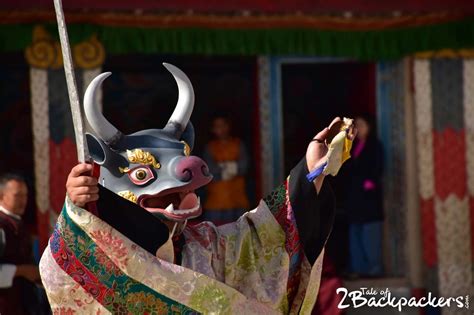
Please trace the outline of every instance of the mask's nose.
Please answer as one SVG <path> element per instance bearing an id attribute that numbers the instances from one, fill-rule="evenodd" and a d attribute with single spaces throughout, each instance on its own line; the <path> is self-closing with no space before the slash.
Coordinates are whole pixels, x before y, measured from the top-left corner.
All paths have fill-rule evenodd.
<path id="1" fill-rule="evenodd" d="M 203 185 L 209 182 L 213 178 L 210 174 L 209 169 L 207 165 L 201 158 L 194 156 L 189 156 L 181 159 L 176 166 L 176 176 L 180 181 L 187 182 L 191 181 L 199 185 Z"/>

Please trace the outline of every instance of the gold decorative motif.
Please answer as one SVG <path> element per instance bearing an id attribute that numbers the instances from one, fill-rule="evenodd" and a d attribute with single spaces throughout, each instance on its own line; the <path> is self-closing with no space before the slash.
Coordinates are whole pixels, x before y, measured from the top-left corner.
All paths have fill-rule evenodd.
<path id="1" fill-rule="evenodd" d="M 456 50 L 452 49 L 441 49 L 443 50 L 418 52 L 414 54 L 414 57 L 420 59 L 426 59 L 447 58 L 447 59 L 464 58 L 469 59 L 474 58 L 474 49 L 460 49 Z"/>
<path id="2" fill-rule="evenodd" d="M 77 66 L 81 68 L 87 69 L 91 69 L 99 67 L 104 63 L 105 57 L 105 50 L 102 44 L 94 34 L 89 40 L 82 42 L 78 44 L 73 47 L 73 55 L 74 61 Z"/>
<path id="3" fill-rule="evenodd" d="M 190 147 L 185 141 L 182 141 L 180 142 L 184 144 L 184 148 L 183 153 L 184 151 L 185 156 L 190 156 L 191 152 L 191 148 Z"/>
<path id="4" fill-rule="evenodd" d="M 133 150 L 128 150 L 126 151 L 128 159 L 131 163 L 141 164 L 146 165 L 151 165 L 155 168 L 157 169 L 161 168 L 161 163 L 157 162 L 155 158 L 150 152 L 144 151 L 140 149 L 135 149 Z"/>
<path id="5" fill-rule="evenodd" d="M 63 61 L 60 43 L 51 36 L 43 26 L 38 25 L 33 28 L 33 37 L 31 45 L 26 48 L 25 53 L 25 57 L 30 66 L 45 69 L 60 69 L 63 65 Z M 77 67 L 85 69 L 91 69 L 99 67 L 102 65 L 105 59 L 105 50 L 102 44 L 94 34 L 88 40 L 78 43 L 72 47 L 72 55 L 74 63 Z"/>
<path id="6" fill-rule="evenodd" d="M 122 173 L 127 173 L 131 170 L 127 167 L 125 167 L 121 168 L 123 167 L 118 167 L 118 168 L 120 172 L 120 173 L 124 174 Z"/>
<path id="7" fill-rule="evenodd" d="M 120 191 L 122 192 L 118 192 L 118 195 L 134 203 L 137 203 L 137 198 L 135 194 L 133 192 L 129 191 Z"/>
<path id="8" fill-rule="evenodd" d="M 32 66 L 38 68 L 60 68 L 63 62 L 62 60 L 62 56 L 59 42 L 53 40 L 49 33 L 45 29 L 43 26 L 36 26 L 33 31 L 33 41 L 31 45 L 27 47 L 25 53 L 25 57 L 28 63 Z"/>

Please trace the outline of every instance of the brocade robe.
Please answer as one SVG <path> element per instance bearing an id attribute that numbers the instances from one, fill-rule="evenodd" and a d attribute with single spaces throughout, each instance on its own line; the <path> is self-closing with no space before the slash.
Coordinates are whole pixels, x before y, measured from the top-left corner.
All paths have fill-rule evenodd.
<path id="1" fill-rule="evenodd" d="M 235 222 L 217 227 L 208 222 L 186 227 L 183 232 L 184 242 L 180 254 L 181 258 L 178 264 L 158 258 L 134 242 L 103 220 L 87 211 L 74 205 L 67 199 L 53 234 L 40 262 L 40 271 L 53 311 L 59 313 L 169 314 L 310 314 L 318 294 L 322 266 L 323 248 L 331 229 L 334 216 L 334 197 L 326 183 L 317 196 L 314 185 L 306 180 L 306 162 L 304 158 L 292 171 L 287 181 L 259 203 L 257 208 L 246 213 Z M 136 231 L 141 226 L 129 226 Z"/>

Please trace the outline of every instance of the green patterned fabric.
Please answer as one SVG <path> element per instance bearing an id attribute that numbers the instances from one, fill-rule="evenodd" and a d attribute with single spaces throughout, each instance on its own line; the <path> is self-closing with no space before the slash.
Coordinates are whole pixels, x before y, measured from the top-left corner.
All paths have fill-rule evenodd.
<path id="1" fill-rule="evenodd" d="M 286 199 L 286 188 L 285 184 L 282 184 L 279 186 L 268 195 L 264 198 L 264 201 L 267 205 L 270 211 L 274 214 L 283 206 L 285 205 Z"/>
<path id="2" fill-rule="evenodd" d="M 95 32 L 103 44 L 108 54 L 189 54 L 222 55 L 303 55 L 346 57 L 362 60 L 379 60 L 396 59 L 415 52 L 448 48 L 456 49 L 474 47 L 474 18 L 468 18 L 463 20 L 440 24 L 406 28 L 390 29 L 378 31 L 344 31 L 297 29 L 215 29 L 193 28 L 150 28 L 105 26 L 81 24 L 68 25 L 70 39 L 73 44 L 82 41 Z M 33 25 L 2 25 L 0 29 L 0 51 L 7 52 L 23 50 L 31 43 Z M 52 35 L 57 33 L 56 24 L 51 24 L 47 26 Z"/>
<path id="3" fill-rule="evenodd" d="M 107 291 L 103 293 L 105 297 L 102 303 L 109 311 L 115 314 L 119 313 L 124 314 L 128 313 L 137 314 L 192 314 L 196 312 L 189 308 L 160 294 L 143 284 L 131 278 L 122 272 L 83 230 L 75 224 L 68 215 L 64 208 L 57 222 L 56 230 L 59 234 L 68 248 L 79 262 L 97 277 L 103 287 L 108 287 Z"/>

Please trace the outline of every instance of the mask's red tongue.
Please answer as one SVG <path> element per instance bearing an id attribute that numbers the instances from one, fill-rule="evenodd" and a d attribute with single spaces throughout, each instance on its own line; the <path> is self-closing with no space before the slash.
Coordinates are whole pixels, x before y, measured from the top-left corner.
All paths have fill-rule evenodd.
<path id="1" fill-rule="evenodd" d="M 186 194 L 182 199 L 179 205 L 178 209 L 183 210 L 190 209 L 194 208 L 197 204 L 198 202 L 198 198 L 196 194 L 191 192 L 191 193 Z"/>

